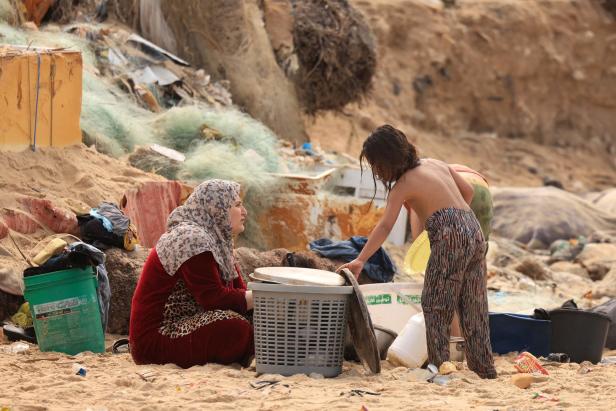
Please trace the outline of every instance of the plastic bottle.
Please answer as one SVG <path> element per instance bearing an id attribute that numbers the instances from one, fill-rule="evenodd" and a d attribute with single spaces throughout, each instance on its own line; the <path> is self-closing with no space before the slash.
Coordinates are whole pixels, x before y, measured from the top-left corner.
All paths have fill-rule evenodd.
<path id="1" fill-rule="evenodd" d="M 417 368 L 422 366 L 428 358 L 425 323 L 423 313 L 418 313 L 411 317 L 399 335 L 388 349 L 388 361 L 395 365 L 404 366 L 410 368 Z"/>

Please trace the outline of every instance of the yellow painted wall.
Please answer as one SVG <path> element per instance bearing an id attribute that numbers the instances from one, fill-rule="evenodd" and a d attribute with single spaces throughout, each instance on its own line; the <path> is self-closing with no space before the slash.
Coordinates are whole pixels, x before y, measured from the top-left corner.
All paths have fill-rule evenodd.
<path id="1" fill-rule="evenodd" d="M 34 144 L 34 124 L 36 107 L 37 63 L 37 50 L 41 57 L 36 140 L 36 147 L 54 146 L 59 147 L 82 143 L 80 120 L 82 92 L 82 58 L 80 52 L 63 50 L 35 49 L 27 50 L 15 47 L 0 47 L 0 150 L 21 150 Z"/>

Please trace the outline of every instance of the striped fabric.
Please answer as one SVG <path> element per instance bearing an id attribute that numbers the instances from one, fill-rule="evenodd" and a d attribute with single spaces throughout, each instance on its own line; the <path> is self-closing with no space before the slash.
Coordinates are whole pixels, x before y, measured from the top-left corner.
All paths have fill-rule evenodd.
<path id="1" fill-rule="evenodd" d="M 449 347 L 450 325 L 457 307 L 462 330 L 466 343 L 466 355 L 468 367 L 482 378 L 496 378 L 490 342 L 488 316 L 485 251 L 487 246 L 479 224 L 472 211 L 452 208 L 447 208 L 437 211 L 425 221 L 431 246 L 431 253 L 425 276 L 422 303 L 426 326 L 429 361 L 437 366 L 449 360 Z"/>

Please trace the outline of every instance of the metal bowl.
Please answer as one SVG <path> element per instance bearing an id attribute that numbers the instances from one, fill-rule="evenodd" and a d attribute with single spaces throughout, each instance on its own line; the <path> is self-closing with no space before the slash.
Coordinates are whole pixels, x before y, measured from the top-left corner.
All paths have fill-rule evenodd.
<path id="1" fill-rule="evenodd" d="M 373 325 L 375 335 L 380 359 L 385 360 L 387 356 L 388 349 L 396 338 L 397 337 L 397 333 L 387 328 L 377 325 Z M 347 329 L 346 343 L 345 344 L 344 357 L 346 360 L 359 361 L 350 337 L 350 334 Z"/>
<path id="2" fill-rule="evenodd" d="M 449 342 L 450 358 L 451 361 L 463 362 L 465 358 L 465 342 L 464 338 L 460 337 L 451 337 Z"/>

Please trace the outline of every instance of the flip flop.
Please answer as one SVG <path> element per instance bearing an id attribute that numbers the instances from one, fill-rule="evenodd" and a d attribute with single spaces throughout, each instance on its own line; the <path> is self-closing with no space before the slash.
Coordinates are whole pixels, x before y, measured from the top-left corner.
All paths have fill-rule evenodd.
<path id="1" fill-rule="evenodd" d="M 37 344 L 37 340 L 35 332 L 34 327 L 30 327 L 25 329 L 11 324 L 4 324 L 3 329 L 4 335 L 11 341 L 18 341 L 22 340 L 30 343 Z"/>
<path id="2" fill-rule="evenodd" d="M 112 346 L 112 352 L 115 354 L 129 353 L 130 351 L 129 340 L 126 338 L 122 338 L 115 341 Z"/>

